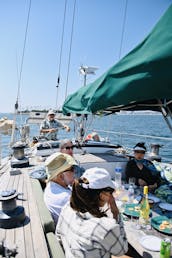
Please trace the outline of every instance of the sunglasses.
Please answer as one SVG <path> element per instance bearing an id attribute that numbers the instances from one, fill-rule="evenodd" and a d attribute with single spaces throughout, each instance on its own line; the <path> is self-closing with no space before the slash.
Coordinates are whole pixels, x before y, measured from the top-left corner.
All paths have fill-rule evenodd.
<path id="1" fill-rule="evenodd" d="M 63 173 L 66 172 L 74 172 L 74 167 L 73 166 L 69 169 L 64 171 Z"/>
<path id="2" fill-rule="evenodd" d="M 63 148 L 67 150 L 68 150 L 72 149 L 73 151 L 74 146 L 67 146 Z"/>
<path id="3" fill-rule="evenodd" d="M 138 153 L 145 154 L 145 151 L 140 151 L 138 150 L 133 152 Z"/>

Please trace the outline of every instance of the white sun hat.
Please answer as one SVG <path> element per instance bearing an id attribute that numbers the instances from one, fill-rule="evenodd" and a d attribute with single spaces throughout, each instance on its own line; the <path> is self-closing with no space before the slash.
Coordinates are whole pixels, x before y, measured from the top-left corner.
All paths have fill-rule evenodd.
<path id="1" fill-rule="evenodd" d="M 85 178 L 87 179 L 89 183 L 82 183 L 82 187 L 88 189 L 101 189 L 109 187 L 113 189 L 115 188 L 113 183 L 111 179 L 111 177 L 109 173 L 106 169 L 102 168 L 95 167 L 93 168 L 87 169 L 83 174 L 81 178 Z"/>

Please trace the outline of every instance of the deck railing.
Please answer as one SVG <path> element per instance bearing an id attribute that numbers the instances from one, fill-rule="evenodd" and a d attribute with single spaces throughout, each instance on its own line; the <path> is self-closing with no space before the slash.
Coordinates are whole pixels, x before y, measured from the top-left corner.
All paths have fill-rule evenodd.
<path id="1" fill-rule="evenodd" d="M 116 131 L 111 131 L 98 129 L 94 129 L 91 131 L 95 131 L 101 135 L 106 139 L 110 139 L 108 140 L 113 143 L 117 143 L 126 148 L 126 149 L 131 151 L 133 146 L 138 142 L 140 141 L 144 141 L 146 144 L 148 148 L 148 150 L 151 149 L 151 144 L 155 143 L 160 145 L 163 147 L 161 152 L 161 156 L 165 158 L 165 161 L 170 162 L 172 161 L 172 155 L 170 149 L 171 151 L 172 145 L 172 137 L 165 137 L 150 135 L 138 134 L 132 133 L 128 133 Z"/>

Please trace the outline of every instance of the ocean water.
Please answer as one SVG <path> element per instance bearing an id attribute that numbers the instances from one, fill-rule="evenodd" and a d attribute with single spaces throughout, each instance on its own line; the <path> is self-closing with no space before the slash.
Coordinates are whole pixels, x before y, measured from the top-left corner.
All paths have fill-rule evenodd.
<path id="1" fill-rule="evenodd" d="M 106 139 L 115 144 L 119 144 L 128 148 L 132 148 L 136 143 L 141 141 L 146 143 L 147 148 L 149 151 L 151 143 L 156 143 L 162 145 L 159 153 L 163 161 L 172 161 L 172 134 L 166 124 L 162 115 L 150 115 L 146 114 L 128 115 L 112 115 L 104 117 L 103 116 L 91 118 L 88 118 L 88 122 L 90 125 L 87 129 L 88 134 L 93 130 L 98 132 L 100 136 Z M 11 136 L 1 135 L 1 145 L 6 147 L 2 147 L 2 157 L 4 157 L 10 153 L 9 149 L 7 147 L 10 141 Z M 59 138 L 75 138 L 74 130 L 74 126 L 73 122 L 70 123 L 71 133 L 67 133 L 63 130 L 59 130 Z M 39 125 L 30 125 L 30 133 L 31 137 L 39 135 Z M 26 123 L 27 115 L 17 115 L 17 123 L 22 125 Z M 5 117 L 9 119 L 13 119 L 13 114 L 7 113 L 0 113 L 0 118 Z M 159 137 L 163 138 L 149 138 L 148 136 Z M 138 136 L 139 135 L 144 135 L 144 137 Z M 108 130 L 112 133 L 107 133 Z M 90 122 L 92 119 L 92 123 Z"/>

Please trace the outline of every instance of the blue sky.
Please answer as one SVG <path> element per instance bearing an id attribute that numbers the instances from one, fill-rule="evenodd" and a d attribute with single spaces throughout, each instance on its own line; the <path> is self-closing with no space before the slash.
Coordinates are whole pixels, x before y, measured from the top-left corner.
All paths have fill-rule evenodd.
<path id="1" fill-rule="evenodd" d="M 20 92 L 19 104 L 21 109 L 30 108 L 47 108 L 56 106 L 56 83 L 58 75 L 61 36 L 64 6 L 65 0 L 32 0 L 30 17 L 23 68 Z M 78 69 L 80 65 L 94 66 L 99 67 L 95 75 L 88 75 L 87 80 L 88 84 L 99 76 L 119 60 L 119 52 L 121 39 L 124 11 L 126 0 L 76 0 L 76 10 L 71 57 L 71 61 L 68 86 L 68 93 L 72 93 L 78 89 L 83 85 L 83 78 L 79 73 Z M 21 60 L 29 1 L 30 0 L 0 0 L 0 33 L 1 37 L 0 44 L 0 112 L 13 112 L 16 100 L 18 87 L 18 75 L 21 64 Z M 172 0 L 128 0 L 126 23 L 122 48 L 121 57 L 122 57 L 143 40 L 166 10 L 172 4 Z M 58 106 L 62 105 L 65 98 L 65 92 L 66 82 L 72 19 L 72 15 L 74 0 L 68 0 L 67 5 L 67 10 L 62 58 L 61 69 L 61 82 L 58 94 Z"/>

